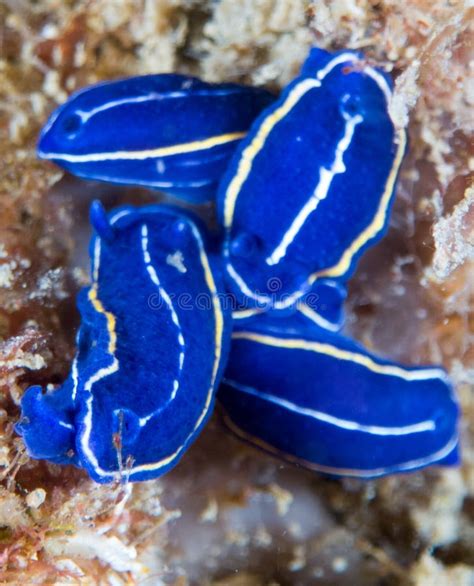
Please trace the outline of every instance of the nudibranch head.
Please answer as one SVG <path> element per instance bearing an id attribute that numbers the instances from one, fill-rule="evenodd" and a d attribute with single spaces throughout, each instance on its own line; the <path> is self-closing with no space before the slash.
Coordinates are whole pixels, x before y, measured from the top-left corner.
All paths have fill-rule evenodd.
<path id="1" fill-rule="evenodd" d="M 396 128 L 390 114 L 391 85 L 386 75 L 364 62 L 359 53 L 348 51 L 332 54 L 319 50 L 310 53 L 299 77 L 285 89 L 279 99 L 262 113 L 238 148 L 219 187 L 218 200 L 220 218 L 225 231 L 224 254 L 229 287 L 239 297 L 250 302 L 284 308 L 303 296 L 318 279 L 327 278 L 346 281 L 363 251 L 381 237 L 387 224 L 396 177 L 405 148 L 404 130 Z"/>
<path id="2" fill-rule="evenodd" d="M 61 392 L 49 391 L 43 394 L 43 389 L 39 386 L 30 387 L 22 398 L 22 417 L 15 427 L 16 431 L 23 437 L 31 457 L 38 459 L 46 459 L 59 464 L 66 464 L 77 463 L 74 456 L 75 440 L 74 413 L 73 406 L 70 400 L 70 390 L 69 385 L 65 385 Z"/>
<path id="3" fill-rule="evenodd" d="M 390 103 L 393 86 L 392 78 L 380 69 L 373 67 L 367 60 L 363 54 L 356 51 L 342 51 L 334 53 L 330 53 L 314 47 L 310 52 L 302 68 L 301 77 L 314 77 L 321 82 L 321 91 L 325 94 L 327 101 L 327 113 L 331 115 L 333 121 L 339 114 L 344 120 L 359 115 L 363 118 L 362 124 L 366 127 L 376 126 L 387 118 L 387 108 Z"/>
<path id="4" fill-rule="evenodd" d="M 64 397 L 62 405 L 67 405 L 67 422 L 74 431 L 72 446 L 76 463 L 85 468 L 97 482 L 111 482 L 119 477 L 132 481 L 156 478 L 174 466 L 199 433 L 212 411 L 215 393 L 227 352 L 230 335 L 228 316 L 221 306 L 221 278 L 218 262 L 206 248 L 203 237 L 190 216 L 174 208 L 162 206 L 139 208 L 125 207 L 106 215 L 99 204 L 91 208 L 91 219 L 97 233 L 91 241 L 92 285 L 79 294 L 78 305 L 82 318 L 77 343 L 77 353 L 68 379 L 60 389 L 48 395 L 35 394 L 31 388 L 25 395 L 23 408 L 28 420 L 18 428 L 31 455 L 57 461 L 57 456 L 63 453 L 65 440 L 54 437 L 60 454 L 46 453 L 42 446 L 45 440 L 37 435 L 38 426 L 64 419 L 62 412 L 50 403 L 57 397 Z M 30 399 L 37 401 L 34 413 L 29 407 Z M 55 424 L 46 428 L 45 435 L 57 428 Z"/>
<path id="5" fill-rule="evenodd" d="M 49 159 L 81 177 L 118 183 L 142 185 L 193 200 L 206 199 L 212 194 L 229 158 L 259 112 L 273 100 L 273 96 L 265 90 L 234 84 L 208 84 L 196 78 L 175 74 L 158 74 L 131 78 L 98 84 L 78 92 L 52 114 L 41 134 L 38 146 L 38 156 Z"/>

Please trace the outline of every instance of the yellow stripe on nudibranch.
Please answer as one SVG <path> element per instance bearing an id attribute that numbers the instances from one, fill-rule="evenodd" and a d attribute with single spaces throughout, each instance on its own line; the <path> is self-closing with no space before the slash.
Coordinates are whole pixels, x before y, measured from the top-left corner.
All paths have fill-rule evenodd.
<path id="1" fill-rule="evenodd" d="M 113 358 L 115 354 L 117 341 L 116 326 L 116 319 L 114 315 L 105 309 L 98 295 L 98 283 L 101 248 L 101 242 L 99 237 L 96 237 L 94 245 L 93 267 L 92 274 L 93 281 L 88 294 L 88 298 L 96 312 L 105 316 L 107 325 L 107 330 L 109 335 L 108 352 Z"/>
<path id="2" fill-rule="evenodd" d="M 116 349 L 117 337 L 115 329 L 116 325 L 116 319 L 114 315 L 110 312 L 105 309 L 102 303 L 98 297 L 98 288 L 97 284 L 94 284 L 89 291 L 88 297 L 95 310 L 99 313 L 104 315 L 106 319 L 107 323 L 107 330 L 109 335 L 108 354 L 114 355 Z"/>
<path id="3" fill-rule="evenodd" d="M 246 133 L 244 132 L 233 132 L 214 136 L 206 139 L 193 141 L 186 143 L 151 149 L 128 151 L 118 151 L 98 153 L 82 154 L 52 153 L 41 153 L 41 157 L 49 159 L 58 159 L 74 163 L 83 163 L 118 160 L 144 160 L 152 158 L 160 158 L 201 151 L 242 139 Z"/>
<path id="4" fill-rule="evenodd" d="M 247 331 L 237 331 L 232 334 L 232 340 L 246 340 L 278 348 L 291 349 L 309 351 L 329 356 L 338 360 L 348 361 L 362 366 L 375 373 L 390 376 L 401 378 L 407 381 L 416 381 L 437 378 L 444 380 L 446 379 L 446 375 L 443 370 L 436 368 L 428 368 L 424 369 L 408 370 L 398 366 L 379 363 L 368 356 L 351 351 L 342 349 L 327 343 L 318 342 L 300 338 L 283 338 Z"/>
<path id="5" fill-rule="evenodd" d="M 326 66 L 316 73 L 315 77 L 305 79 L 295 85 L 286 98 L 282 105 L 273 111 L 262 123 L 256 135 L 250 144 L 243 150 L 238 167 L 237 172 L 230 183 L 225 194 L 224 213 L 224 227 L 228 229 L 232 223 L 237 198 L 244 183 L 251 171 L 253 162 L 255 158 L 265 145 L 266 140 L 277 123 L 290 113 L 293 108 L 306 93 L 312 89 L 320 87 L 322 81 L 333 68 L 342 63 L 349 62 L 354 62 L 358 60 L 356 55 L 349 53 L 344 53 L 331 60 Z"/>
<path id="6" fill-rule="evenodd" d="M 267 139 L 276 124 L 285 117 L 305 94 L 310 90 L 320 86 L 321 82 L 316 79 L 305 79 L 294 87 L 287 97 L 284 103 L 274 111 L 264 120 L 252 142 L 243 150 L 237 171 L 229 185 L 225 194 L 224 215 L 224 227 L 228 229 L 231 226 L 237 198 L 243 185 L 252 169 L 253 160 L 265 145 Z"/>
<path id="7" fill-rule="evenodd" d="M 200 250 L 200 258 L 205 274 L 205 280 L 211 294 L 213 305 L 215 324 L 215 346 L 214 361 L 210 385 L 205 405 L 204 410 L 195 426 L 193 433 L 198 429 L 207 413 L 211 403 L 214 389 L 216 383 L 222 349 L 222 343 L 224 327 L 224 322 L 223 313 L 219 298 L 217 289 L 209 262 L 208 258 L 205 252 L 204 246 L 199 232 L 195 226 L 191 224 L 193 233 L 199 244 Z"/>
<path id="8" fill-rule="evenodd" d="M 110 312 L 105 309 L 99 297 L 99 287 L 98 283 L 101 249 L 100 238 L 97 236 L 95 240 L 93 262 L 93 283 L 89 291 L 88 298 L 96 312 L 105 316 L 109 338 L 107 351 L 111 358 L 111 361 L 109 365 L 100 369 L 91 376 L 88 379 L 84 384 L 84 391 L 90 394 L 86 399 L 87 411 L 83 421 L 83 430 L 79 440 L 84 452 L 92 463 L 98 463 L 94 453 L 89 446 L 89 441 L 92 428 L 92 413 L 91 404 L 93 399 L 92 388 L 95 383 L 104 378 L 113 374 L 119 370 L 119 362 L 115 355 L 117 345 L 116 322 L 115 316 Z"/>

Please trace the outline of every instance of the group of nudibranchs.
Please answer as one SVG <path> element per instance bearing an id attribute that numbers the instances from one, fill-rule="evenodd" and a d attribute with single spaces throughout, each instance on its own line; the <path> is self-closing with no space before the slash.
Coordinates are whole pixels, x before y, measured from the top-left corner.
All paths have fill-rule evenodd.
<path id="1" fill-rule="evenodd" d="M 283 459 L 326 474 L 367 478 L 459 462 L 458 404 L 445 370 L 437 367 L 406 367 L 378 357 L 341 332 L 346 285 L 364 251 L 380 239 L 386 230 L 398 172 L 406 149 L 406 134 L 391 118 L 392 82 L 384 72 L 369 65 L 362 54 L 350 50 L 332 53 L 313 48 L 297 78 L 276 97 L 264 90 L 236 84 L 210 84 L 189 76 L 174 74 L 151 75 L 98 84 L 74 95 L 52 114 L 39 139 L 39 157 L 51 160 L 79 177 L 157 189 L 176 198 L 176 206 L 162 204 L 106 210 L 96 201 L 89 212 L 95 233 L 90 244 L 91 285 L 79 293 L 78 306 L 81 315 L 76 354 L 67 380 L 57 389 L 28 388 L 22 399 L 22 414 L 17 426 L 31 457 L 83 467 L 96 482 L 153 480 L 175 466 L 208 421 L 217 396 L 226 423 L 236 435 Z M 216 200 L 219 231 L 213 233 L 178 202 L 195 203 Z"/>

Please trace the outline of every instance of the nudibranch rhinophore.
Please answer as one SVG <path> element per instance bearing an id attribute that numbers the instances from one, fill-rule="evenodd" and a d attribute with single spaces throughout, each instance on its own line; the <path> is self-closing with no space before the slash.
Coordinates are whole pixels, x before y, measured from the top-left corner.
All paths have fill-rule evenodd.
<path id="1" fill-rule="evenodd" d="M 432 464 L 453 465 L 459 463 L 457 426 L 458 410 L 456 399 L 445 371 L 436 367 L 405 367 L 374 356 L 349 338 L 315 325 L 296 314 L 291 319 L 265 315 L 250 318 L 234 328 L 230 358 L 218 396 L 225 412 L 224 421 L 239 437 L 292 462 L 326 474 L 368 478 L 415 470 Z"/>
<path id="2" fill-rule="evenodd" d="M 223 252 L 228 286 L 243 306 L 270 307 L 282 309 L 290 306 L 306 294 L 318 280 L 331 279 L 344 283 L 352 273 L 360 255 L 383 235 L 388 221 L 396 179 L 406 146 L 405 131 L 394 123 L 390 114 L 391 81 L 383 72 L 368 65 L 361 54 L 353 51 L 344 51 L 333 54 L 317 49 L 312 49 L 299 77 L 285 88 L 278 100 L 264 110 L 238 147 L 219 186 L 217 199 L 220 221 L 224 230 Z"/>
<path id="3" fill-rule="evenodd" d="M 210 84 L 193 77 L 175 74 L 156 74 L 102 83 L 76 93 L 53 113 L 42 131 L 38 146 L 39 158 L 49 159 L 80 177 L 113 183 L 139 185 L 159 190 L 191 201 L 200 202 L 213 198 L 217 183 L 237 145 L 261 110 L 274 100 L 272 94 L 262 89 L 235 84 Z"/>
<path id="4" fill-rule="evenodd" d="M 213 408 L 215 392 L 227 354 L 230 337 L 229 314 L 223 311 L 221 300 L 222 289 L 219 259 L 206 251 L 202 233 L 190 217 L 174 208 L 159 205 L 140 208 L 124 207 L 107 215 L 97 202 L 91 209 L 91 219 L 97 233 L 91 241 L 92 285 L 79 293 L 78 306 L 82 317 L 77 339 L 77 352 L 69 377 L 59 389 L 43 393 L 40 387 L 29 387 L 22 399 L 22 418 L 17 426 L 31 456 L 63 464 L 72 463 L 84 468 L 95 481 L 103 483 L 118 479 L 134 481 L 155 478 L 172 468 L 201 431 Z"/>

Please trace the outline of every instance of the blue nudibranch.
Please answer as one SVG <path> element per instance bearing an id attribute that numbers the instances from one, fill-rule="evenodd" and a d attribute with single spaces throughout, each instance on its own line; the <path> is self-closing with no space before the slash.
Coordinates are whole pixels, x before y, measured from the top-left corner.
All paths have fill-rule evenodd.
<path id="1" fill-rule="evenodd" d="M 82 319 L 77 341 L 78 349 L 69 377 L 60 389 L 43 394 L 40 387 L 29 388 L 22 400 L 23 419 L 17 427 L 33 457 L 44 458 L 57 463 L 72 463 L 84 467 L 97 482 L 109 482 L 121 476 L 132 481 L 155 478 L 173 467 L 201 430 L 212 410 L 215 392 L 226 356 L 230 333 L 227 313 L 223 313 L 218 293 L 222 293 L 218 268 L 204 247 L 203 238 L 192 220 L 174 209 L 161 206 L 118 209 L 107 218 L 98 205 L 92 208 L 92 219 L 98 233 L 91 241 L 92 285 L 80 293 L 78 304 Z M 212 303 L 196 306 L 196 296 L 205 294 Z"/>
<path id="2" fill-rule="evenodd" d="M 158 74 L 102 83 L 78 92 L 54 112 L 42 131 L 38 147 L 38 154 L 41 158 L 50 159 L 80 177 L 122 184 L 142 185 L 198 202 L 213 198 L 218 181 L 231 155 L 254 119 L 275 98 L 266 90 L 235 84 L 210 84 L 193 77 L 174 74 Z"/>
<path id="3" fill-rule="evenodd" d="M 77 340 L 78 348 L 70 375 L 59 390 L 43 394 L 39 386 L 28 389 L 22 400 L 23 417 L 17 427 L 32 457 L 83 466 L 97 482 L 109 482 L 119 477 L 133 481 L 155 478 L 174 466 L 210 416 L 218 383 L 223 380 L 219 393 L 228 426 L 242 438 L 288 460 L 324 473 L 365 478 L 413 470 L 433 464 L 450 465 L 459 463 L 458 404 L 445 370 L 437 367 L 406 367 L 377 357 L 341 333 L 346 284 L 363 252 L 381 238 L 387 227 L 395 184 L 406 146 L 406 134 L 390 116 L 392 82 L 383 72 L 368 65 L 360 53 L 348 50 L 335 53 L 312 49 L 299 77 L 290 84 L 276 101 L 267 92 L 230 84 L 212 85 L 180 75 L 148 76 L 99 85 L 75 95 L 53 115 L 42 133 L 38 152 L 84 177 L 151 186 L 195 202 L 214 196 L 221 225 L 220 243 L 204 238 L 192 217 L 177 209 L 159 205 L 115 210 L 108 217 L 98 203 L 92 206 L 91 219 L 97 233 L 91 243 L 92 285 L 80 294 L 78 304 L 82 318 Z M 224 292 L 237 304 L 232 323 L 220 300 Z"/>
<path id="4" fill-rule="evenodd" d="M 286 319 L 258 315 L 235 327 L 230 357 L 219 396 L 226 413 L 225 422 L 240 437 L 302 466 L 328 474 L 370 478 L 419 468 L 434 464 L 458 464 L 457 404 L 445 370 L 433 367 L 405 367 L 376 357 L 348 338 L 295 317 Z"/>
<path id="5" fill-rule="evenodd" d="M 218 208 L 225 235 L 223 248 L 229 287 L 243 305 L 288 307 L 304 295 L 316 281 L 325 278 L 347 280 L 364 250 L 382 236 L 387 224 L 396 178 L 405 149 L 405 131 L 396 128 L 389 114 L 391 83 L 385 74 L 365 64 L 361 54 L 349 51 L 332 54 L 313 48 L 299 76 L 283 91 L 279 99 L 261 114 L 237 149 L 220 184 L 218 195 Z M 271 290 L 275 283 L 279 283 L 279 291 Z"/>

